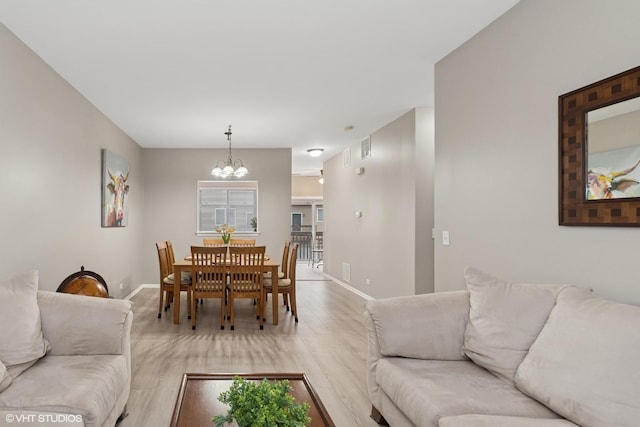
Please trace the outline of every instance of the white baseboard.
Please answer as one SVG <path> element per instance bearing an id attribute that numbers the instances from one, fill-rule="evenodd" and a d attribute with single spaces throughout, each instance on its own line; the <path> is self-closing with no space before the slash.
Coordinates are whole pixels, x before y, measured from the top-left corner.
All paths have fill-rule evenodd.
<path id="1" fill-rule="evenodd" d="M 323 274 L 332 280 L 332 281 L 348 290 L 357 295 L 358 295 L 367 300 L 372 300 L 376 299 L 374 298 L 355 288 L 354 288 L 347 284 L 326 273 L 323 272 Z"/>
<path id="2" fill-rule="evenodd" d="M 160 285 L 158 284 L 143 284 L 139 286 L 128 295 L 122 299 L 127 300 L 129 300 L 143 289 L 146 288 L 153 288 L 158 289 Z"/>

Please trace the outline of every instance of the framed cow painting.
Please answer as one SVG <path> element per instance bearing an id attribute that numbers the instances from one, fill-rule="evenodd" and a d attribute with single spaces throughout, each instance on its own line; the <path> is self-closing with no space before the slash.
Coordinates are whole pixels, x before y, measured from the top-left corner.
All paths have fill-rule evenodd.
<path id="1" fill-rule="evenodd" d="M 102 227 L 125 227 L 128 222 L 128 201 L 129 185 L 127 182 L 130 170 L 129 163 L 125 160 L 107 149 L 102 149 Z"/>

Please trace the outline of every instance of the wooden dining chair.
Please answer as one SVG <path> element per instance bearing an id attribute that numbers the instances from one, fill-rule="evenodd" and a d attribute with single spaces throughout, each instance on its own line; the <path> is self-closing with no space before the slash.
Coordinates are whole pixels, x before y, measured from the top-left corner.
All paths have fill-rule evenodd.
<path id="1" fill-rule="evenodd" d="M 203 238 L 203 246 L 209 247 L 222 246 L 226 246 L 221 238 Z"/>
<path id="2" fill-rule="evenodd" d="M 278 273 L 278 278 L 281 279 L 285 278 L 287 276 L 288 262 L 289 253 L 291 241 L 286 240 L 284 245 L 281 264 L 280 265 L 280 270 Z M 267 280 L 272 278 L 272 272 L 270 271 L 264 273 L 264 279 Z"/>
<path id="3" fill-rule="evenodd" d="M 235 318 L 235 312 L 234 303 L 235 299 L 244 298 L 254 299 L 256 302 L 256 316 L 259 321 L 259 326 L 261 330 L 263 329 L 264 311 L 265 306 L 263 280 L 265 250 L 265 246 L 257 246 L 237 247 L 231 246 L 229 249 L 230 260 L 229 267 L 229 285 L 228 302 L 230 314 L 230 324 L 231 330 L 234 330 Z"/>
<path id="4" fill-rule="evenodd" d="M 201 298 L 219 298 L 221 302 L 220 307 L 220 329 L 224 331 L 225 317 L 226 291 L 227 279 L 227 248 L 219 246 L 208 247 L 200 246 L 191 246 L 191 254 L 192 266 L 191 270 L 192 282 L 192 298 L 191 302 L 192 322 L 192 330 L 196 330 L 196 324 L 198 313 L 196 301 Z"/>
<path id="5" fill-rule="evenodd" d="M 255 246 L 256 244 L 256 240 L 254 239 L 235 239 L 231 238 L 229 242 L 229 246 L 240 247 Z"/>
<path id="6" fill-rule="evenodd" d="M 293 243 L 291 246 L 286 277 L 278 281 L 278 293 L 283 295 L 284 302 L 288 312 L 290 306 L 291 313 L 294 317 L 296 322 L 298 322 L 298 317 L 296 297 L 296 272 L 297 254 L 299 246 L 299 243 Z M 271 293 L 273 298 L 278 298 L 278 295 L 273 295 L 272 283 L 272 279 L 265 279 L 264 282 L 265 296 Z"/>
<path id="7" fill-rule="evenodd" d="M 160 288 L 159 305 L 158 318 L 160 318 L 164 307 L 164 312 L 168 309 L 173 299 L 174 283 L 173 262 L 170 262 L 169 252 L 167 246 L 167 242 L 156 242 L 159 263 L 160 281 Z M 190 274 L 181 274 L 180 281 L 180 292 L 187 292 L 188 318 L 191 319 L 191 279 Z"/>

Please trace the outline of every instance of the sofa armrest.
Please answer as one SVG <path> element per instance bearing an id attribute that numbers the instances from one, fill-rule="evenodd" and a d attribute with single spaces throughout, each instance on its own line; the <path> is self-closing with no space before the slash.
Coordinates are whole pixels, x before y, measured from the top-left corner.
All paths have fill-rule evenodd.
<path id="1" fill-rule="evenodd" d="M 38 291 L 38 303 L 40 308 L 43 336 L 49 341 L 51 348 L 49 355 L 86 355 L 109 354 L 123 354 L 130 360 L 130 332 L 133 318 L 132 305 L 130 301 L 51 292 Z"/>
<path id="2" fill-rule="evenodd" d="M 430 294 L 382 299 L 367 302 L 365 306 L 369 338 L 369 344 L 376 345 L 381 356 L 397 356 L 422 359 L 447 360 L 466 360 L 461 351 L 464 334 L 469 314 L 469 291 L 453 291 Z"/>
<path id="3" fill-rule="evenodd" d="M 469 314 L 469 291 L 454 291 L 413 296 L 399 297 L 368 301 L 365 306 L 365 322 L 368 338 L 367 369 L 367 390 L 373 408 L 381 409 L 381 392 L 376 380 L 377 362 L 384 357 L 398 356 L 423 359 L 444 360 L 467 360 L 461 352 L 464 334 Z"/>

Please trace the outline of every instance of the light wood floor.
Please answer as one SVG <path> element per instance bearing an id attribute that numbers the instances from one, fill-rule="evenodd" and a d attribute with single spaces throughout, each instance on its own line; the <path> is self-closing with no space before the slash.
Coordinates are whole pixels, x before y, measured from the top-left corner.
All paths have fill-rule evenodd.
<path id="1" fill-rule="evenodd" d="M 181 310 L 181 324 L 176 326 L 172 322 L 171 311 L 163 312 L 162 319 L 157 319 L 158 289 L 144 289 L 131 298 L 134 303 L 134 320 L 132 332 L 132 378 L 131 393 L 127 407 L 128 416 L 118 426 L 125 427 L 165 426 L 169 423 L 183 373 L 231 373 L 302 372 L 307 375 L 337 427 L 378 426 L 369 416 L 370 408 L 366 390 L 366 333 L 363 321 L 363 298 L 330 281 L 319 271 L 301 263 L 298 266 L 298 300 L 299 324 L 280 303 L 279 326 L 272 325 L 269 302 L 264 330 L 259 330 L 253 304 L 248 300 L 237 301 L 235 331 L 219 329 L 219 301 L 209 299 L 199 308 L 197 329 L 193 332 L 185 311 Z M 186 308 L 186 297 L 183 295 L 181 308 Z"/>

